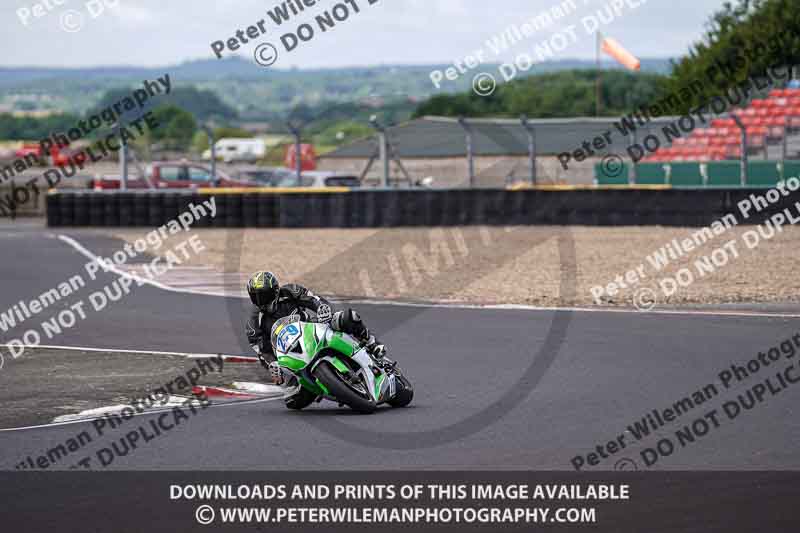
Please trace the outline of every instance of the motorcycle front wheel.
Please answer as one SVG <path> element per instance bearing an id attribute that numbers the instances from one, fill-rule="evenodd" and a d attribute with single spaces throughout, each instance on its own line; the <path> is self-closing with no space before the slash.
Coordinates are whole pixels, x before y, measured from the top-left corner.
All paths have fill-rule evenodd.
<path id="1" fill-rule="evenodd" d="M 400 408 L 408 406 L 413 399 L 414 393 L 413 387 L 406 377 L 398 374 L 396 377 L 396 382 L 397 390 L 395 396 L 387 402 L 390 405 L 395 408 Z"/>
<path id="2" fill-rule="evenodd" d="M 363 385 L 354 385 L 348 382 L 339 372 L 335 367 L 326 361 L 322 361 L 313 372 L 315 376 L 329 391 L 335 399 L 356 411 L 365 414 L 372 414 L 376 409 L 376 405 L 369 395 Z"/>

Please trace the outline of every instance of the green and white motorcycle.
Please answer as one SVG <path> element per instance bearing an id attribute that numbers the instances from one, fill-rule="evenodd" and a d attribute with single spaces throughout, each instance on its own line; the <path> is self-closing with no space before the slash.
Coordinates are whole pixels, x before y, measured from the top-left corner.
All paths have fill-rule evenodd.
<path id="1" fill-rule="evenodd" d="M 405 407 L 413 400 L 413 388 L 394 362 L 386 358 L 376 359 L 353 337 L 344 333 L 335 331 L 327 323 L 305 322 L 297 314 L 279 319 L 273 326 L 271 333 L 271 343 L 279 364 L 286 373 L 292 376 L 288 383 L 294 390 L 286 398 L 287 407 L 297 410 L 302 409 L 314 402 L 326 399 L 345 405 L 361 413 L 373 413 L 380 404 L 387 404 L 393 407 Z"/>

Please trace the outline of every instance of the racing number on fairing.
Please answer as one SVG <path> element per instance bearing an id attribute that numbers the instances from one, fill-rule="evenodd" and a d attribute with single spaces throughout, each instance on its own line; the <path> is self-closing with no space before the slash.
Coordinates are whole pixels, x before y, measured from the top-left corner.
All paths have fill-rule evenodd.
<path id="1" fill-rule="evenodd" d="M 282 328 L 278 336 L 277 345 L 280 352 L 287 352 L 298 338 L 300 337 L 301 333 L 300 329 L 298 328 L 296 324 L 290 324 Z"/>

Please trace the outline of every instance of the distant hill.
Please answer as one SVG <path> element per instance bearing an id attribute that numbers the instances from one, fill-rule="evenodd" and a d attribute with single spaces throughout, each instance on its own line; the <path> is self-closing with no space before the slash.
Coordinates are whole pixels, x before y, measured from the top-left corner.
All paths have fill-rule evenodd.
<path id="1" fill-rule="evenodd" d="M 409 73 L 423 75 L 428 83 L 431 70 L 445 68 L 449 65 L 404 65 L 400 66 L 380 65 L 364 67 L 335 68 L 327 69 L 266 69 L 250 61 L 236 56 L 220 60 L 208 59 L 188 61 L 178 65 L 159 67 L 136 67 L 128 66 L 73 68 L 49 67 L 0 67 L 0 87 L 6 88 L 51 79 L 107 82 L 112 80 L 121 81 L 139 81 L 169 72 L 175 79 L 187 82 L 207 81 L 234 78 L 244 80 L 285 79 L 308 76 L 333 75 L 355 75 L 359 76 L 384 73 Z M 567 59 L 543 63 L 534 68 L 531 73 L 588 68 L 596 68 L 593 61 Z M 644 58 L 642 62 L 642 71 L 665 74 L 671 70 L 670 58 Z"/>
<path id="2" fill-rule="evenodd" d="M 213 92 L 242 117 L 251 120 L 274 120 L 283 117 L 300 104 L 315 108 L 350 102 L 367 102 L 377 107 L 389 102 L 412 104 L 437 94 L 469 91 L 473 76 L 466 76 L 438 91 L 430 81 L 431 70 L 447 68 L 447 65 L 381 65 L 362 67 L 319 69 L 266 69 L 238 56 L 221 60 L 209 59 L 189 61 L 178 65 L 159 67 L 138 67 L 128 66 L 77 68 L 36 68 L 30 67 L 0 68 L 0 104 L 48 109 L 63 112 L 82 113 L 96 105 L 108 91 L 128 89 L 169 72 L 174 86 L 192 87 Z M 595 68 L 594 61 L 563 60 L 540 64 L 525 75 L 565 70 Z M 671 68 L 669 59 L 646 59 L 642 61 L 642 71 L 667 74 Z M 23 102 L 35 95 L 33 102 Z M 615 68 L 610 63 L 603 68 Z"/>

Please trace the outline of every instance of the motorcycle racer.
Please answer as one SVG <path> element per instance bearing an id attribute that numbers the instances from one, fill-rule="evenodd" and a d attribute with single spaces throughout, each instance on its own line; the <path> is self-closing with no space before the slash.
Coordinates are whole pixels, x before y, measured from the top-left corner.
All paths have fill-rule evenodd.
<path id="1" fill-rule="evenodd" d="M 269 271 L 259 271 L 252 275 L 247 283 L 246 288 L 252 304 L 245 326 L 245 330 L 249 344 L 258 355 L 260 361 L 270 372 L 274 384 L 283 385 L 285 380 L 270 343 L 270 332 L 276 321 L 284 317 L 297 314 L 307 321 L 328 322 L 333 330 L 349 334 L 364 345 L 372 356 L 377 359 L 383 359 L 387 349 L 370 333 L 357 312 L 351 309 L 334 312 L 330 303 L 303 286 L 295 284 L 280 285 L 276 276 Z"/>

